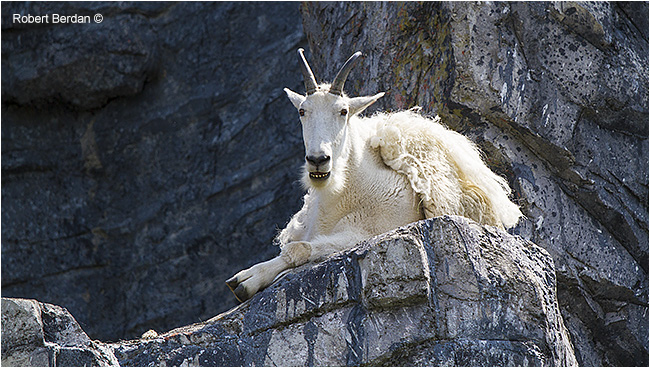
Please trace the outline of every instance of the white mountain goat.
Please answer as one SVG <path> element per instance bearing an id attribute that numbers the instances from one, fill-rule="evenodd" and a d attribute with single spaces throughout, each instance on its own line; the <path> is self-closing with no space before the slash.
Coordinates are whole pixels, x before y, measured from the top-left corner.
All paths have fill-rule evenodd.
<path id="1" fill-rule="evenodd" d="M 226 282 L 239 300 L 244 301 L 269 284 L 285 270 L 325 258 L 333 253 L 350 248 L 360 241 L 412 222 L 430 217 L 451 214 L 465 216 L 483 224 L 509 227 L 514 226 L 522 215 L 518 207 L 508 199 L 510 189 L 506 181 L 492 172 L 484 163 L 476 146 L 463 136 L 442 126 L 438 117 L 432 119 L 421 116 L 415 110 L 376 114 L 371 117 L 359 117 L 360 113 L 383 95 L 349 98 L 343 92 L 343 86 L 354 64 L 362 53 L 358 52 L 348 59 L 331 84 L 318 85 L 301 49 L 298 49 L 306 90 L 306 96 L 284 89 L 300 116 L 306 155 L 302 180 L 307 190 L 303 205 L 277 237 L 281 250 L 280 255 L 238 273 Z"/>

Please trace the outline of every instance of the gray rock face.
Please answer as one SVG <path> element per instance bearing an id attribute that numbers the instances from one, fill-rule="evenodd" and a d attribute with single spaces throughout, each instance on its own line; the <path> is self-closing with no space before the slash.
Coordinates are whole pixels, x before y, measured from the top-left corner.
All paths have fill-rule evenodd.
<path id="1" fill-rule="evenodd" d="M 209 318 L 238 304 L 223 282 L 234 273 L 279 252 L 272 242 L 274 235 L 300 207 L 302 190 L 297 182 L 303 154 L 300 127 L 295 110 L 285 97 L 282 88 L 298 89 L 302 83 L 295 54 L 297 47 L 306 47 L 300 23 L 299 4 L 213 3 L 2 3 L 2 296 L 32 298 L 68 307 L 91 337 L 106 341 L 137 337 L 149 329 L 166 330 Z M 102 24 L 14 24 L 12 14 L 104 14 Z"/>
<path id="2" fill-rule="evenodd" d="M 81 6 L 65 4 L 22 3 L 4 7 L 3 31 L 20 37 L 3 37 L 3 76 L 2 83 L 4 103 L 26 104 L 46 106 L 53 102 L 71 105 L 75 108 L 85 110 L 103 106 L 111 99 L 124 96 L 130 96 L 141 92 L 152 71 L 157 49 L 153 26 L 149 19 L 167 10 L 167 5 L 147 5 L 143 6 L 86 4 Z M 105 14 L 111 16 L 108 22 L 68 25 L 56 24 L 53 14 L 91 16 Z M 13 21 L 13 14 L 30 15 L 48 15 L 51 26 L 44 28 Z"/>
<path id="3" fill-rule="evenodd" d="M 318 78 L 332 78 L 344 59 L 359 49 L 367 55 L 349 77 L 348 88 L 352 95 L 373 94 L 384 90 L 388 94 L 377 103 L 383 109 L 394 110 L 422 106 L 425 112 L 440 114 L 449 126 L 471 137 L 484 151 L 492 169 L 508 178 L 527 219 L 514 231 L 546 249 L 553 257 L 558 273 L 558 291 L 561 308 L 581 365 L 648 365 L 648 63 L 647 2 L 623 3 L 528 2 L 516 3 L 451 3 L 308 3 L 302 7 L 304 29 L 313 52 L 310 61 Z"/>
<path id="4" fill-rule="evenodd" d="M 2 298 L 2 366 L 116 366 L 118 362 L 111 349 L 96 341 L 91 341 L 72 316 L 66 309 L 53 305 L 39 302 L 35 300 Z"/>
<path id="5" fill-rule="evenodd" d="M 461 217 L 442 217 L 419 222 L 374 238 L 316 265 L 309 264 L 290 273 L 240 306 L 208 321 L 172 331 L 150 340 L 137 340 L 112 344 L 120 364 L 132 366 L 173 365 L 259 366 L 354 365 L 425 365 L 495 366 L 512 365 L 563 366 L 576 364 L 573 349 L 559 311 L 555 291 L 555 275 L 552 258 L 542 249 L 527 241 L 491 227 L 483 227 Z"/>

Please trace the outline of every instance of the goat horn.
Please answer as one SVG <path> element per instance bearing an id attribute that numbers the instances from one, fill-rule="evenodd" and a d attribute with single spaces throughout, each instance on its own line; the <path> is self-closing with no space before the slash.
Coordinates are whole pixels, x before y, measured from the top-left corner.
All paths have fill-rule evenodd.
<path id="1" fill-rule="evenodd" d="M 356 61 L 362 54 L 360 51 L 355 52 L 346 62 L 336 76 L 330 88 L 329 93 L 340 96 L 343 94 L 343 88 L 344 84 Z"/>
<path id="2" fill-rule="evenodd" d="M 307 95 L 313 94 L 318 88 L 316 80 L 312 71 L 304 55 L 304 49 L 299 47 L 298 52 L 302 62 L 300 64 L 302 72 Z"/>

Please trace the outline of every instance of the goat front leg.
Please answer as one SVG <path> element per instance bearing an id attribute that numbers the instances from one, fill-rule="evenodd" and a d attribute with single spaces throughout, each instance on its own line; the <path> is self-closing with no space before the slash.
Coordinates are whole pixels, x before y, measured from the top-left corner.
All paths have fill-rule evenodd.
<path id="1" fill-rule="evenodd" d="M 245 270 L 241 271 L 225 282 L 240 302 L 247 300 L 260 290 L 271 284 L 279 274 L 288 269 L 297 267 L 308 262 L 312 253 L 310 243 L 306 242 L 292 242 L 282 247 L 281 254 L 271 260 L 259 263 Z"/>

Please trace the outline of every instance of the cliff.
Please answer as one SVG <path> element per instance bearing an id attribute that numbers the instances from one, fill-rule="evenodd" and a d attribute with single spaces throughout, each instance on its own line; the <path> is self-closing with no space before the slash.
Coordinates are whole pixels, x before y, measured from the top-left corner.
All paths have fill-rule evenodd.
<path id="1" fill-rule="evenodd" d="M 376 237 L 316 265 L 306 265 L 290 273 L 240 306 L 209 320 L 143 339 L 107 344 L 93 343 L 95 348 L 124 366 L 194 365 L 207 366 L 254 366 L 373 365 L 407 366 L 414 365 L 502 366 L 509 365 L 563 366 L 576 364 L 574 353 L 557 304 L 555 272 L 551 256 L 534 244 L 491 227 L 484 227 L 460 217 L 442 217 L 419 222 Z M 16 317 L 5 318 L 5 305 L 13 306 L 27 301 L 3 299 L 3 336 L 21 336 L 12 325 L 21 325 Z M 6 349 L 3 342 L 3 365 L 15 356 L 20 345 L 23 352 L 42 338 L 13 345 Z M 96 359 L 91 364 L 115 363 L 108 359 Z M 54 365 L 70 364 L 59 356 Z M 52 328 L 43 322 L 46 337 Z"/>
<path id="2" fill-rule="evenodd" d="M 648 2 L 402 3 L 2 3 L 2 296 L 33 299 L 66 307 L 92 339 L 111 341 L 136 338 L 149 329 L 164 331 L 214 317 L 238 304 L 222 281 L 241 269 L 278 254 L 271 239 L 299 208 L 302 192 L 297 177 L 304 156 L 296 112 L 283 94 L 282 87 L 303 90 L 295 49 L 303 46 L 319 80 L 331 79 L 344 60 L 358 49 L 365 54 L 348 79 L 346 90 L 351 95 L 388 92 L 373 108 L 393 111 L 420 105 L 425 113 L 441 115 L 450 127 L 468 136 L 481 147 L 491 168 L 508 179 L 526 217 L 513 232 L 547 250 L 556 266 L 558 306 L 580 365 L 648 365 Z M 103 14 L 101 24 L 22 24 L 11 21 L 16 14 Z"/>

